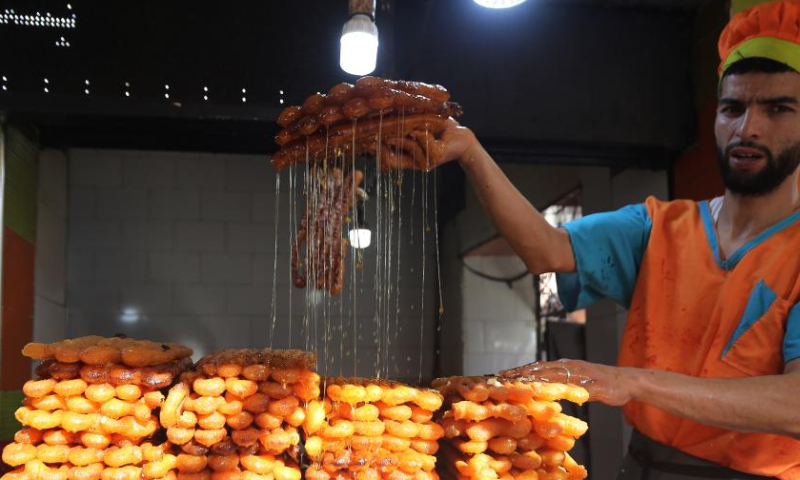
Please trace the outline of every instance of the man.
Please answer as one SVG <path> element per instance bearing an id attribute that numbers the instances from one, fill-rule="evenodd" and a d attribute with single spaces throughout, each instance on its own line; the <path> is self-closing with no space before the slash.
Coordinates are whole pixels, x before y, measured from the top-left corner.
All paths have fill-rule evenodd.
<path id="1" fill-rule="evenodd" d="M 800 145 L 800 2 L 784 0 L 751 8 L 735 16 L 722 34 L 719 100 L 715 127 L 720 167 L 726 187 L 725 195 L 709 202 L 647 200 L 644 204 L 629 206 L 615 212 L 589 216 L 560 228 L 553 228 L 514 187 L 468 129 L 455 126 L 445 133 L 446 161 L 458 158 L 497 228 L 534 273 L 557 271 L 561 298 L 567 309 L 579 309 L 607 296 L 630 309 L 617 367 L 568 360 L 530 364 L 502 373 L 583 384 L 595 400 L 624 408 L 626 419 L 636 430 L 619 479 L 761 478 L 800 479 L 800 255 L 800 194 L 798 188 Z"/>

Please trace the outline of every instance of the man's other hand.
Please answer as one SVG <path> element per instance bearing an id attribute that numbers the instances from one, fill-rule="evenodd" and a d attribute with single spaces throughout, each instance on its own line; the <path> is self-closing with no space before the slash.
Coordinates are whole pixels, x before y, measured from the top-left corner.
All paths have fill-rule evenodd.
<path id="1" fill-rule="evenodd" d="M 564 359 L 550 362 L 535 362 L 512 369 L 502 371 L 498 374 L 504 377 L 536 381 L 560 383 L 578 385 L 586 388 L 590 395 L 590 401 L 597 401 L 614 406 L 621 406 L 633 399 L 632 390 L 632 384 L 633 378 L 631 369 L 608 366 L 577 360 Z"/>

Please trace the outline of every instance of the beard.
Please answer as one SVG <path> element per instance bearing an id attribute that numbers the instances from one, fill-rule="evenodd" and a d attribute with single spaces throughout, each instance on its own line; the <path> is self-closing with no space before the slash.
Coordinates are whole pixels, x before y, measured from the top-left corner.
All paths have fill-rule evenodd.
<path id="1" fill-rule="evenodd" d="M 739 142 L 727 146 L 724 153 L 718 146 L 717 150 L 719 167 L 725 187 L 733 193 L 744 196 L 755 197 L 763 196 L 772 192 L 797 169 L 800 164 L 800 140 L 786 149 L 784 149 L 776 158 L 768 148 L 751 142 Z M 757 149 L 765 155 L 766 165 L 759 171 L 754 173 L 737 171 L 730 166 L 730 154 L 733 148 L 742 147 Z"/>

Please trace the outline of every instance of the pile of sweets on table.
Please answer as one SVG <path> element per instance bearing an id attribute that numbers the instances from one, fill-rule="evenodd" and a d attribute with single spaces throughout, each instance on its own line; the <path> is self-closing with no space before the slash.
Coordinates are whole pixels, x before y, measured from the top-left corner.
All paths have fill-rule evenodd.
<path id="1" fill-rule="evenodd" d="M 433 415 L 442 405 L 442 396 L 435 390 L 416 388 L 393 381 L 353 378 L 328 378 L 325 398 L 320 403 L 309 404 L 309 418 L 314 420 L 304 425 L 307 436 L 305 451 L 312 465 L 306 469 L 307 480 L 380 480 L 438 480 L 435 455 L 439 448 L 438 440 L 445 434 L 442 427 L 433 420 Z"/>
<path id="2" fill-rule="evenodd" d="M 589 398 L 586 390 L 578 386 L 487 377 L 453 377 L 436 380 L 433 389 L 417 388 L 394 381 L 357 378 L 326 378 L 323 396 L 313 354 L 299 350 L 227 349 L 208 355 L 193 366 L 190 349 L 181 345 L 124 338 L 89 336 L 46 344 L 28 343 L 22 354 L 42 362 L 36 369 L 36 378 L 24 384 L 25 402 L 14 414 L 23 427 L 1 454 L 4 462 L 14 468 L 0 480 L 301 480 L 301 462 L 308 465 L 304 473 L 307 480 L 438 480 L 437 459 L 443 477 L 464 480 L 579 480 L 587 477 L 587 471 L 567 453 L 587 430 L 587 423 L 561 413 L 560 399 L 582 404 Z"/>
<path id="3" fill-rule="evenodd" d="M 442 475 L 462 480 L 576 480 L 588 477 L 586 469 L 575 462 L 568 452 L 574 445 L 576 440 L 587 431 L 587 423 L 564 414 L 558 400 L 567 400 L 580 404 L 588 400 L 588 393 L 583 387 L 554 383 L 525 382 L 491 377 L 451 377 L 435 380 L 434 385 L 445 396 L 444 413 L 441 421 L 446 437 L 440 453 Z"/>
<path id="4" fill-rule="evenodd" d="M 2 456 L 4 463 L 18 468 L 3 476 L 3 480 L 113 480 L 174 478 L 169 459 L 164 457 L 170 445 L 153 439 L 160 427 L 154 411 L 162 405 L 164 396 L 161 390 L 170 386 L 179 375 L 192 365 L 191 358 L 192 350 L 181 345 L 116 337 L 110 338 L 88 336 L 49 344 L 31 343 L 24 348 L 23 355 L 43 361 L 36 369 L 36 378 L 23 385 L 24 403 L 14 414 L 23 427 L 4 450 Z"/>
<path id="5" fill-rule="evenodd" d="M 238 479 L 301 480 L 299 463 L 301 439 L 299 429 L 307 420 L 306 402 L 319 398 L 319 377 L 313 370 L 316 360 L 313 354 L 298 350 L 267 350 L 240 349 L 220 351 L 202 358 L 193 371 L 184 374 L 180 382 L 171 388 L 160 414 L 161 423 L 167 430 L 167 438 L 180 452 L 176 457 L 177 480 L 210 479 Z"/>

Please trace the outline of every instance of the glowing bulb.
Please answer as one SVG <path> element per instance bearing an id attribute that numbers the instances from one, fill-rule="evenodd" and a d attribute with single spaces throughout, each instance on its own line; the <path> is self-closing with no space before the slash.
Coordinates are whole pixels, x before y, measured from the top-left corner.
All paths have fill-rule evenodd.
<path id="1" fill-rule="evenodd" d="M 137 323 L 142 318 L 141 314 L 139 310 L 135 308 L 128 307 L 123 309 L 119 317 L 120 322 L 127 324 Z"/>
<path id="2" fill-rule="evenodd" d="M 378 29 L 368 16 L 363 14 L 356 14 L 344 25 L 340 43 L 340 66 L 345 72 L 355 75 L 365 75 L 374 71 L 376 66 L 378 45 Z"/>
<path id="3" fill-rule="evenodd" d="M 488 8 L 498 9 L 509 8 L 519 5 L 525 2 L 525 0 L 473 0 L 479 5 Z"/>
<path id="4" fill-rule="evenodd" d="M 364 228 L 360 228 L 356 229 L 352 229 L 348 232 L 348 236 L 350 244 L 353 248 L 358 249 L 364 249 L 370 246 L 371 242 L 371 230 Z"/>

